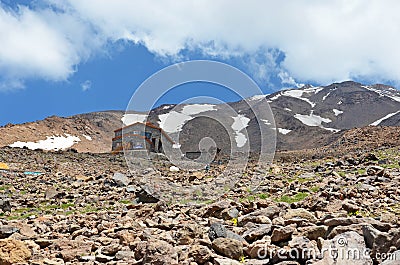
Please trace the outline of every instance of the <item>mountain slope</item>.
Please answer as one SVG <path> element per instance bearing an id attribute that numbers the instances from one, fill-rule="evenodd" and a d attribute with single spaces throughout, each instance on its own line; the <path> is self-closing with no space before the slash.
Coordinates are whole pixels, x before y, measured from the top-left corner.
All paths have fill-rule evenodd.
<path id="1" fill-rule="evenodd" d="M 259 95 L 248 99 L 222 105 L 200 104 L 163 105 L 151 110 L 148 116 L 143 113 L 131 113 L 125 114 L 121 111 L 111 111 L 82 114 L 66 118 L 50 117 L 45 120 L 17 125 L 10 125 L 0 128 L 0 146 L 28 147 L 33 148 L 39 146 L 49 149 L 57 145 L 59 149 L 71 147 L 81 152 L 109 152 L 114 130 L 122 126 L 122 121 L 126 124 L 147 120 L 161 127 L 170 135 L 179 141 L 182 152 L 199 150 L 199 143 L 202 138 L 209 137 L 213 139 L 217 147 L 228 153 L 232 148 L 239 149 L 249 143 L 251 151 L 258 151 L 261 145 L 261 137 L 260 126 L 265 129 L 263 137 L 269 137 L 267 143 L 273 143 L 272 138 L 277 136 L 277 150 L 294 150 L 324 146 L 341 135 L 343 130 L 371 125 L 392 126 L 400 126 L 400 92 L 394 88 L 380 84 L 368 86 L 350 81 L 322 87 L 313 87 L 308 85 L 298 89 L 283 90 L 270 95 Z M 259 124 L 254 113 L 268 113 L 269 106 L 273 112 L 273 116 L 264 115 L 263 119 Z M 276 130 L 272 121 L 275 120 Z"/>
<path id="2" fill-rule="evenodd" d="M 31 149 L 35 148 L 52 150 L 65 149 L 71 147 L 80 152 L 91 152 L 95 153 L 110 152 L 111 140 L 113 136 L 113 131 L 117 128 L 121 127 L 122 123 L 121 119 L 124 113 L 123 111 L 105 111 L 103 112 L 96 112 L 76 115 L 66 118 L 54 116 L 49 117 L 44 120 L 15 125 L 9 124 L 0 128 L 0 146 L 6 146 L 10 145 L 16 147 L 21 147 L 26 146 Z"/>

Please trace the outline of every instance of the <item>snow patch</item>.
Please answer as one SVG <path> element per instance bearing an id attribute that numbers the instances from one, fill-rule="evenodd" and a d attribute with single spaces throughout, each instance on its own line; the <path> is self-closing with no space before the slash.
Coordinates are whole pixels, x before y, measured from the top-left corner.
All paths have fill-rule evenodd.
<path id="1" fill-rule="evenodd" d="M 399 93 L 395 88 L 394 91 L 392 87 L 392 89 L 387 89 L 390 91 L 379 90 L 381 89 L 376 89 L 372 87 L 368 86 L 361 86 L 364 88 L 370 91 L 377 93 L 381 96 L 384 96 L 392 99 L 398 102 L 400 102 L 400 98 Z"/>
<path id="2" fill-rule="evenodd" d="M 310 114 L 311 115 L 295 114 L 294 117 L 299 120 L 304 124 L 308 126 L 314 126 L 312 127 L 318 126 L 318 127 L 322 126 L 322 122 L 329 123 L 333 121 L 328 118 L 324 118 L 317 115 L 314 115 L 312 111 Z"/>
<path id="3" fill-rule="evenodd" d="M 165 114 L 163 114 L 159 115 L 159 120 L 160 118 L 159 124 L 162 129 L 167 132 L 172 133 L 176 132 L 181 131 L 184 124 L 188 121 L 194 118 L 190 116 L 179 112 L 173 111 L 170 112 Z"/>
<path id="4" fill-rule="evenodd" d="M 269 97 L 269 102 L 271 102 L 277 99 L 282 96 L 280 93 L 276 95 L 270 98 Z"/>
<path id="5" fill-rule="evenodd" d="M 304 92 L 310 92 L 306 90 L 308 89 L 303 89 L 305 90 L 287 90 L 282 92 L 282 95 L 285 96 L 296 98 L 301 100 L 305 101 L 310 104 L 313 109 L 316 105 L 316 104 L 308 99 L 309 98 L 302 97 Z M 313 87 L 312 89 L 314 89 Z"/>
<path id="6" fill-rule="evenodd" d="M 24 142 L 18 141 L 13 143 L 8 146 L 13 147 L 22 148 L 26 147 L 29 149 L 34 150 L 38 149 L 47 150 L 63 150 L 69 148 L 79 141 L 81 141 L 79 137 L 70 135 L 65 133 L 64 136 L 46 136 L 46 140 L 40 140 L 36 142 Z"/>
<path id="7" fill-rule="evenodd" d="M 334 115 L 337 116 L 345 112 L 342 111 L 337 109 L 333 109 Z"/>
<path id="8" fill-rule="evenodd" d="M 382 118 L 377 120 L 374 122 L 369 125 L 375 126 L 379 125 L 381 122 L 399 113 L 400 113 L 400 111 L 399 111 L 392 113 L 388 114 Z"/>
<path id="9" fill-rule="evenodd" d="M 181 146 L 181 144 L 176 143 L 172 145 L 172 148 L 177 149 L 179 149 Z"/>
<path id="10" fill-rule="evenodd" d="M 284 110 L 291 112 L 292 112 L 292 110 L 288 108 L 284 108 Z"/>
<path id="11" fill-rule="evenodd" d="M 197 114 L 208 111 L 213 111 L 217 110 L 213 107 L 216 105 L 206 104 L 190 104 L 192 105 L 188 105 L 184 106 L 181 112 L 184 114 L 188 115 L 192 115 Z"/>
<path id="12" fill-rule="evenodd" d="M 332 93 L 330 92 L 328 92 L 322 99 L 322 101 L 325 101 L 327 97 Z"/>
<path id="13" fill-rule="evenodd" d="M 260 100 L 261 100 L 265 98 L 267 96 L 265 95 L 255 95 L 251 97 L 247 100 L 253 101 Z"/>
<path id="14" fill-rule="evenodd" d="M 90 136 L 83 134 L 82 136 L 88 140 L 88 141 L 92 141 L 92 140 L 91 136 Z"/>
<path id="15" fill-rule="evenodd" d="M 287 134 L 292 131 L 292 130 L 281 128 L 277 128 L 279 133 L 286 135 Z"/>
<path id="16" fill-rule="evenodd" d="M 142 123 L 147 119 L 147 115 L 143 114 L 124 114 L 122 118 L 121 119 L 123 123 L 125 126 L 133 124 L 138 122 L 142 122 Z"/>
<path id="17" fill-rule="evenodd" d="M 265 119 L 261 119 L 261 121 L 262 121 L 267 125 L 272 125 L 272 124 L 269 120 Z"/>
<path id="18" fill-rule="evenodd" d="M 235 132 L 235 138 L 237 145 L 239 148 L 244 146 L 247 141 L 247 140 L 246 136 L 243 133 L 239 132 L 247 127 L 250 120 L 250 119 L 246 117 L 243 115 L 239 115 L 235 117 L 231 117 L 234 119 L 233 125 L 232 123 L 231 127 Z"/>

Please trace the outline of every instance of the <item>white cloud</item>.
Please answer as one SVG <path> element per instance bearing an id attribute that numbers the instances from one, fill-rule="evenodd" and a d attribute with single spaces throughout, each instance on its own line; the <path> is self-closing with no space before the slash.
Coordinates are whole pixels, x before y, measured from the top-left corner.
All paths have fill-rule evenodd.
<path id="1" fill-rule="evenodd" d="M 360 0 L 348 1 L 344 0 L 324 1 L 311 0 L 281 1 L 239 1 L 225 0 L 217 1 L 205 0 L 201 1 L 189 0 L 184 1 L 166 0 L 162 1 L 104 0 L 67 0 L 61 1 L 47 0 L 54 8 L 30 10 L 22 7 L 17 13 L 12 13 L 0 7 L 0 35 L 2 39 L 0 50 L 0 70 L 8 76 L 17 78 L 36 77 L 62 81 L 73 73 L 76 65 L 85 60 L 102 45 L 120 40 L 127 40 L 145 45 L 151 52 L 161 56 L 178 57 L 183 49 L 197 49 L 210 56 L 225 57 L 236 56 L 243 59 L 249 70 L 253 71 L 254 77 L 268 82 L 268 76 L 272 73 L 286 84 L 311 81 L 324 84 L 358 77 L 378 82 L 389 80 L 394 80 L 400 83 L 400 50 L 397 45 L 400 40 L 400 18 L 398 14 L 400 2 L 395 0 Z M 265 53 L 261 60 L 253 59 L 260 51 Z M 277 51 L 285 56 L 282 58 L 273 57 Z"/>
<path id="2" fill-rule="evenodd" d="M 89 80 L 87 80 L 82 83 L 81 84 L 82 91 L 86 91 L 90 89 L 92 86 L 92 82 Z"/>

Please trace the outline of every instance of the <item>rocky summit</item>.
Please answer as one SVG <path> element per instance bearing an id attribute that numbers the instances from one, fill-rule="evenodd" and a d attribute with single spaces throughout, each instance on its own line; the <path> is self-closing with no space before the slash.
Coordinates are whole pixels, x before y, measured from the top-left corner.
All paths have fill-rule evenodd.
<path id="1" fill-rule="evenodd" d="M 161 201 L 136 183 L 143 176 L 138 172 L 130 173 L 124 158 L 121 154 L 96 154 L 61 151 L 56 152 L 11 148 L 0 149 L 0 160 L 9 167 L 0 171 L 0 264 L 185 264 L 189 265 L 268 264 L 292 265 L 305 264 L 400 264 L 400 149 L 399 138 L 381 137 L 376 145 L 368 144 L 371 136 L 395 135 L 396 131 L 379 127 L 372 129 L 356 130 L 343 136 L 341 145 L 332 145 L 323 149 L 312 149 L 304 151 L 278 152 L 273 164 L 248 164 L 246 171 L 234 187 L 216 200 L 199 202 L 195 198 L 170 202 Z M 171 171 L 169 162 L 160 160 L 155 170 L 146 170 L 148 176 L 157 172 L 171 178 L 194 183 L 214 178 L 219 172 L 221 165 L 213 164 L 206 170 L 197 171 L 192 179 L 193 173 L 185 170 Z M 249 188 L 248 181 L 261 175 L 263 180 L 256 190 Z M 357 139 L 358 143 L 346 144 L 346 139 Z"/>

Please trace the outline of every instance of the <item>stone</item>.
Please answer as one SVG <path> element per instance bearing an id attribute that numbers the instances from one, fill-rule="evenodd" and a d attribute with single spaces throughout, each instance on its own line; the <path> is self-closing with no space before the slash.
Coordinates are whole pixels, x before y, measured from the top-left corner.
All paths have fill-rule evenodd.
<path id="1" fill-rule="evenodd" d="M 354 202 L 346 200 L 342 204 L 342 208 L 348 212 L 349 213 L 354 213 L 360 210 L 360 206 L 355 204 Z"/>
<path id="2" fill-rule="evenodd" d="M 103 254 L 109 256 L 114 256 L 120 249 L 121 251 L 122 246 L 118 244 L 111 244 L 106 246 L 105 246 L 101 248 L 101 254 Z"/>
<path id="3" fill-rule="evenodd" d="M 164 241 L 158 240 L 152 240 L 148 241 L 139 242 L 136 248 L 135 255 L 136 260 L 142 259 L 142 264 L 156 265 L 163 264 L 178 265 L 178 256 L 176 251 L 173 246 L 168 243 Z"/>
<path id="4" fill-rule="evenodd" d="M 45 248 L 53 244 L 53 240 L 38 238 L 40 239 L 36 239 L 35 242 L 37 244 L 42 248 Z"/>
<path id="5" fill-rule="evenodd" d="M 190 249 L 189 256 L 193 257 L 194 260 L 199 264 L 203 264 L 211 259 L 211 252 L 209 248 L 205 246 L 201 245 L 193 245 Z"/>
<path id="6" fill-rule="evenodd" d="M 237 240 L 228 238 L 216 238 L 212 243 L 212 248 L 218 253 L 224 256 L 235 260 L 239 260 L 243 255 L 243 243 Z"/>
<path id="7" fill-rule="evenodd" d="M 209 230 L 208 232 L 208 236 L 211 241 L 213 241 L 218 238 L 229 238 L 237 240 L 242 242 L 246 242 L 246 240 L 241 236 L 231 231 L 226 229 L 224 225 L 220 223 L 215 223 L 211 225 Z"/>
<path id="8" fill-rule="evenodd" d="M 362 228 L 363 233 L 366 245 L 366 246 L 372 250 L 371 257 L 375 257 L 374 258 L 383 253 L 388 253 L 391 246 L 392 238 L 388 233 L 382 232 L 381 232 L 370 225 L 364 225 Z M 382 262 L 382 259 L 377 261 Z"/>
<path id="9" fill-rule="evenodd" d="M 305 219 L 312 223 L 315 223 L 317 220 L 314 214 L 310 212 L 305 209 L 301 208 L 296 208 L 298 209 L 288 209 L 286 213 L 284 214 L 283 218 L 287 220 L 290 219 L 294 218 Z"/>
<path id="10" fill-rule="evenodd" d="M 153 196 L 151 192 L 149 192 L 149 190 L 145 187 L 141 187 L 143 188 L 138 191 L 139 192 L 135 192 L 135 195 L 138 203 L 156 203 L 160 200 L 157 197 Z"/>
<path id="11" fill-rule="evenodd" d="M 208 235 L 210 240 L 213 241 L 218 238 L 226 238 L 227 234 L 227 230 L 223 224 L 219 223 L 215 223 L 211 225 L 209 231 L 208 230 Z"/>
<path id="12" fill-rule="evenodd" d="M 84 256 L 90 254 L 94 243 L 90 241 L 76 240 L 63 239 L 59 239 L 53 242 L 53 243 L 56 247 L 60 249 L 60 255 L 63 259 L 66 262 L 75 260 L 82 256 Z"/>
<path id="13" fill-rule="evenodd" d="M 111 257 L 103 254 L 99 254 L 95 256 L 95 260 L 101 263 L 106 263 L 113 260 L 114 258 L 115 257 Z"/>
<path id="14" fill-rule="evenodd" d="M 179 172 L 180 169 L 178 168 L 180 167 L 172 166 L 169 168 L 169 171 L 174 172 Z"/>
<path id="15" fill-rule="evenodd" d="M 5 225 L 7 226 L 0 226 L 0 239 L 4 239 L 10 237 L 11 235 L 20 231 L 20 229 L 16 227 Z"/>
<path id="16" fill-rule="evenodd" d="M 128 251 L 120 250 L 122 251 L 118 251 L 115 255 L 115 259 L 119 260 L 123 260 L 130 261 L 134 259 L 134 252 L 132 251 Z"/>
<path id="17" fill-rule="evenodd" d="M 260 225 L 255 225 L 251 228 L 244 232 L 242 236 L 245 240 L 250 241 L 254 241 L 254 240 L 262 238 L 262 237 L 270 232 L 272 228 L 272 225 L 270 224 L 262 224 Z"/>
<path id="18" fill-rule="evenodd" d="M 60 265 L 64 264 L 64 261 L 62 259 L 56 258 L 51 259 L 45 258 L 43 261 L 44 264 L 49 265 Z"/>
<path id="19" fill-rule="evenodd" d="M 18 263 L 24 263 L 28 261 L 31 256 L 31 252 L 27 246 L 21 241 L 12 239 L 0 239 L 0 264 L 3 265 L 10 265 Z"/>
<path id="20" fill-rule="evenodd" d="M 243 264 L 238 261 L 234 260 L 225 258 L 214 258 L 215 265 L 241 265 Z"/>
<path id="21" fill-rule="evenodd" d="M 353 232 L 347 232 L 333 238 L 332 240 L 326 240 L 322 242 L 321 253 L 322 259 L 311 264 L 316 265 L 329 265 L 333 264 L 338 265 L 372 265 L 373 263 L 372 259 L 367 255 L 364 254 L 366 250 L 366 246 L 364 240 L 364 238 L 357 233 Z"/>
<path id="22" fill-rule="evenodd" d="M 284 241 L 288 241 L 291 237 L 295 230 L 295 228 L 291 226 L 287 226 L 285 227 L 279 227 L 274 229 L 272 233 L 271 240 L 271 241 L 275 243 Z"/>
<path id="23" fill-rule="evenodd" d="M 372 218 L 366 217 L 362 218 L 348 217 L 337 217 L 339 218 L 334 218 L 328 219 L 324 221 L 324 224 L 330 227 L 333 226 L 345 226 L 355 224 L 362 224 L 360 223 L 370 224 L 376 228 L 381 231 L 388 232 L 391 227 L 392 226 L 388 223 L 383 223 L 379 221 Z"/>
<path id="24" fill-rule="evenodd" d="M 238 224 L 243 226 L 244 225 L 249 222 L 258 223 L 271 223 L 271 220 L 281 212 L 280 208 L 276 206 L 270 206 L 264 209 L 257 210 L 245 215 L 238 218 Z"/>
<path id="25" fill-rule="evenodd" d="M 59 193 L 54 187 L 52 187 L 48 188 L 45 192 L 45 199 L 52 199 L 57 197 Z"/>
<path id="26" fill-rule="evenodd" d="M 298 230 L 301 234 L 302 235 L 310 239 L 311 240 L 317 240 L 319 237 L 326 238 L 328 227 L 323 225 L 319 226 L 315 226 L 303 227 L 298 228 Z"/>
<path id="27" fill-rule="evenodd" d="M 4 212 L 11 212 L 12 207 L 11 206 L 10 200 L 0 199 L 0 209 Z"/>
<path id="28" fill-rule="evenodd" d="M 117 186 L 124 187 L 129 185 L 130 181 L 128 177 L 124 174 L 116 172 L 113 176 L 112 178 L 114 182 L 115 182 Z"/>

